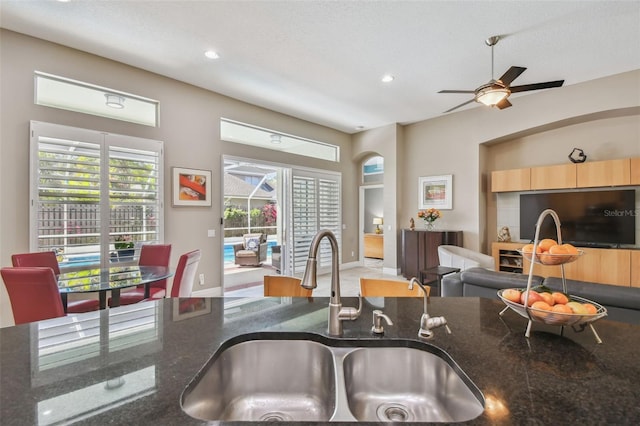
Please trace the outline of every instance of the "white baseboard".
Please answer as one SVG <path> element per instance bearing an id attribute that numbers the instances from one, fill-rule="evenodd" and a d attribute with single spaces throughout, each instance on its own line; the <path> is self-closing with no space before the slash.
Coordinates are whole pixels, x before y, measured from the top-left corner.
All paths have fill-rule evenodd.
<path id="1" fill-rule="evenodd" d="M 383 269 L 382 271 L 384 275 L 390 275 L 397 276 L 401 275 L 400 269 L 399 268 L 395 268 L 383 267 Z"/>
<path id="2" fill-rule="evenodd" d="M 344 263 L 340 265 L 340 270 L 343 270 L 350 269 L 363 266 L 361 262 L 357 261 L 353 261 L 355 262 Z"/>
<path id="3" fill-rule="evenodd" d="M 220 287 L 217 287 L 213 288 L 209 288 L 201 290 L 193 291 L 192 292 L 192 297 L 218 297 L 222 296 L 222 288 Z"/>

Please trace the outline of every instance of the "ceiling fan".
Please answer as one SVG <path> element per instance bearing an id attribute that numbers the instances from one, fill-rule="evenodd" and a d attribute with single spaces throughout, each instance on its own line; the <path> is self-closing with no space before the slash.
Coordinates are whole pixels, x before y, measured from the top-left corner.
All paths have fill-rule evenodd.
<path id="1" fill-rule="evenodd" d="M 494 66 L 493 49 L 496 44 L 500 40 L 500 36 L 493 36 L 485 40 L 486 44 L 491 47 L 492 57 L 491 63 L 492 67 L 492 79 L 487 83 L 474 90 L 442 90 L 437 93 L 467 93 L 474 94 L 473 98 L 444 112 L 450 112 L 465 105 L 475 101 L 488 106 L 494 106 L 500 109 L 508 108 L 512 105 L 507 98 L 513 93 L 558 87 L 563 86 L 564 80 L 551 81 L 547 82 L 515 86 L 510 86 L 511 83 L 527 69 L 523 67 L 512 66 L 497 80 L 493 79 L 494 71 Z"/>

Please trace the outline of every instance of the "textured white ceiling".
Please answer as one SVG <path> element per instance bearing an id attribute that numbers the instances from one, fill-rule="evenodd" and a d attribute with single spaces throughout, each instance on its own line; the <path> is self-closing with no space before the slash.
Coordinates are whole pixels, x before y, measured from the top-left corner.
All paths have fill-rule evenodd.
<path id="1" fill-rule="evenodd" d="M 483 41 L 494 34 L 504 36 L 495 48 L 495 79 L 513 65 L 529 68 L 512 84 L 517 85 L 564 79 L 565 86 L 640 68 L 640 1 L 159 1 L 102 1 L 0 0 L 0 26 L 106 57 L 280 112 L 351 133 L 358 127 L 371 128 L 391 123 L 411 123 L 436 116 L 470 98 L 464 94 L 438 94 L 439 89 L 474 89 L 491 79 L 491 51 Z M 217 50 L 222 58 L 212 61 L 202 56 L 205 49 Z M 518 98 L 535 92 L 511 95 L 512 108 L 517 108 Z M 388 72 L 396 78 L 388 85 L 379 80 Z M 474 102 L 465 108 L 481 107 Z"/>

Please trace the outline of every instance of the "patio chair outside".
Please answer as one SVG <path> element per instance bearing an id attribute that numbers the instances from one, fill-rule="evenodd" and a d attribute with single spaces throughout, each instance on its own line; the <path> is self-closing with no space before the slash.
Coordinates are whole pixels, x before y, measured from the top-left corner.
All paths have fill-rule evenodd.
<path id="1" fill-rule="evenodd" d="M 236 265 L 245 266 L 260 266 L 267 258 L 267 249 L 268 247 L 265 234 L 261 233 L 257 233 L 253 234 L 244 234 L 242 242 L 233 245 L 234 250 L 235 262 Z"/>

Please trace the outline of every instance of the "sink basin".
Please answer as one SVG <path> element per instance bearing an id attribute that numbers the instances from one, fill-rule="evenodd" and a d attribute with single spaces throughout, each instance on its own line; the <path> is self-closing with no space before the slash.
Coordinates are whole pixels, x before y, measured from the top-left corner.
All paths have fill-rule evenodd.
<path id="1" fill-rule="evenodd" d="M 232 346 L 214 355 L 195 384 L 183 392 L 182 404 L 183 410 L 193 417 L 206 420 L 247 421 L 328 421 L 335 410 L 335 372 L 333 356 L 328 347 L 315 342 L 303 340 L 250 340 Z"/>
<path id="2" fill-rule="evenodd" d="M 357 348 L 344 357 L 343 363 L 344 379 L 349 409 L 358 421 L 431 422 L 464 422 L 475 418 L 484 412 L 483 405 L 466 384 L 455 369 L 437 355 L 423 350 L 403 347 Z"/>
<path id="3" fill-rule="evenodd" d="M 185 389 L 181 398 L 182 409 L 193 418 L 210 421 L 270 421 L 345 422 L 349 421 L 388 422 L 460 422 L 474 419 L 484 411 L 484 396 L 447 353 L 432 345 L 412 340 L 354 339 L 337 339 L 310 333 L 263 332 L 237 336 L 223 343 Z"/>

